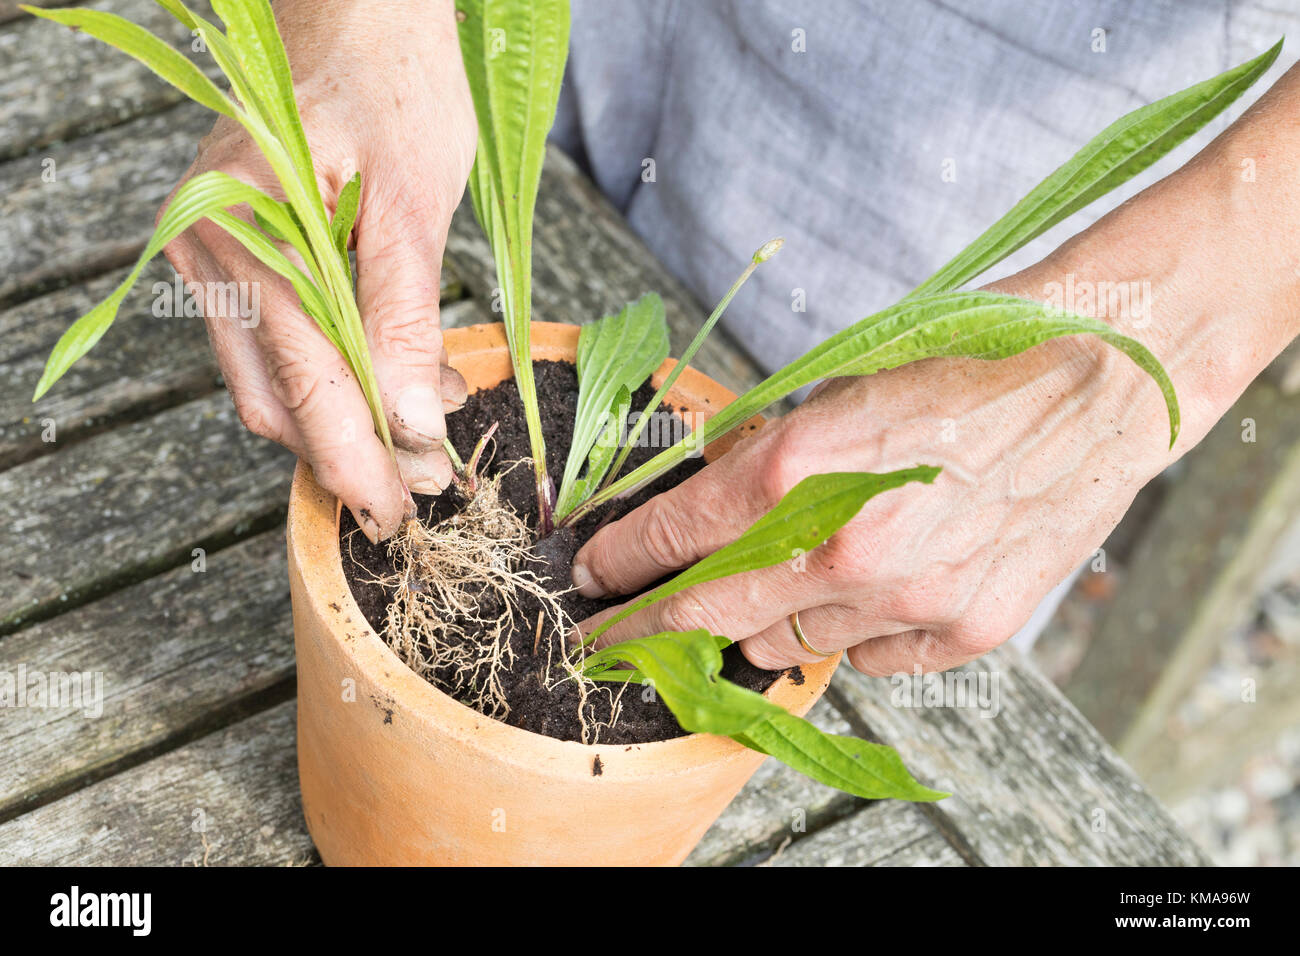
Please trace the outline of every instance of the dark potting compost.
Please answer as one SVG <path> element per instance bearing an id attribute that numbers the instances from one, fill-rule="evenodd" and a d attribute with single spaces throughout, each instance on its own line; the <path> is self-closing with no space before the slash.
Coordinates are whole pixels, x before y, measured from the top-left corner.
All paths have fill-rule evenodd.
<path id="1" fill-rule="evenodd" d="M 508 638 L 514 665 L 498 674 L 509 710 L 505 723 L 559 739 L 581 741 L 580 690 L 563 669 L 564 636 L 547 626 L 540 635 L 529 622 L 537 620 L 542 604 L 526 594 L 521 600 L 520 626 L 509 631 Z M 471 395 L 463 409 L 447 416 L 448 437 L 464 459 L 493 424 L 497 424 L 489 462 L 479 470 L 486 476 L 501 476 L 500 497 L 534 530 L 537 526 L 537 504 L 531 467 L 513 465 L 529 456 L 530 449 L 523 407 L 513 380 Z M 530 548 L 539 561 L 528 563 L 572 620 L 579 621 L 632 597 L 588 599 L 569 589 L 573 558 L 611 515 L 601 510 L 572 527 L 562 528 Z M 339 530 L 345 576 L 358 606 L 371 626 L 382 635 L 394 593 L 380 582 L 396 570 L 386 544 L 372 545 L 359 531 L 350 513 L 344 508 Z M 534 364 L 550 473 L 560 475 L 569 448 L 579 392 L 575 367 L 567 362 L 540 361 Z M 617 723 L 599 728 L 598 743 L 635 744 L 674 738 L 686 734 L 661 700 L 633 684 L 620 697 Z M 783 673 L 756 669 L 734 645 L 724 650 L 724 677 L 742 686 L 761 693 Z M 629 498 L 613 503 L 615 518 L 684 480 L 704 466 L 703 458 L 691 458 Z M 438 496 L 415 495 L 420 522 L 431 528 L 465 507 L 465 496 L 453 487 Z M 611 695 L 605 692 L 588 696 L 588 719 L 606 725 L 611 717 Z M 662 449 L 646 446 L 632 449 L 624 473 L 632 470 Z M 632 409 L 643 408 L 655 391 L 645 382 L 633 397 Z M 501 599 L 485 587 L 481 596 L 482 606 L 494 613 Z M 433 671 L 429 682 L 451 693 L 450 675 Z M 664 403 L 657 411 L 661 414 L 676 414 Z M 791 677 L 803 679 L 797 667 Z"/>

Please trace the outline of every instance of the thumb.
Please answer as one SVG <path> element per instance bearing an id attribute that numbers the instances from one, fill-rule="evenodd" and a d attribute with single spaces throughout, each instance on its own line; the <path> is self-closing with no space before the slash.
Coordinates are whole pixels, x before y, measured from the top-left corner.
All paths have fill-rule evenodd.
<path id="1" fill-rule="evenodd" d="M 596 533 L 576 555 L 571 573 L 573 585 L 586 598 L 634 592 L 670 573 L 690 565 L 735 540 L 777 502 L 785 471 L 768 463 L 772 445 L 779 442 L 779 432 L 770 425 L 685 480 L 660 493 Z"/>
<path id="2" fill-rule="evenodd" d="M 741 529 L 732 528 L 729 521 L 718 517 L 729 513 L 722 503 L 713 500 L 718 491 L 706 469 L 686 482 L 654 497 L 625 516 L 597 532 L 576 555 L 572 573 L 573 584 L 584 597 L 593 598 L 636 591 L 670 573 L 692 564 L 735 538 Z"/>
<path id="3" fill-rule="evenodd" d="M 439 294 L 442 253 L 449 221 L 430 206 L 404 209 L 367 202 L 363 195 L 357 234 L 358 299 L 382 400 L 396 445 L 410 452 L 442 456 L 441 445 L 446 435 L 444 412 L 464 403 L 464 382 L 454 370 L 446 368 L 440 325 Z"/>

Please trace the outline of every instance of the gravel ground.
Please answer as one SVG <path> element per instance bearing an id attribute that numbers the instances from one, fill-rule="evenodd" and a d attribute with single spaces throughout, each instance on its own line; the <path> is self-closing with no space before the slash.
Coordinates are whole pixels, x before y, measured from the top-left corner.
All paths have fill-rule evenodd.
<path id="1" fill-rule="evenodd" d="M 1257 596 L 1250 619 L 1227 638 L 1197 687 L 1170 720 L 1166 731 L 1185 781 L 1163 798 L 1179 821 L 1216 862 L 1227 866 L 1300 866 L 1300 724 L 1268 729 L 1265 694 L 1300 694 L 1300 587 L 1300 548 L 1284 548 L 1269 578 L 1276 582 Z M 1084 573 L 1032 650 L 1031 659 L 1060 685 L 1081 658 L 1098 619 L 1125 579 L 1123 568 L 1114 562 L 1105 574 Z M 1244 733 L 1240 712 L 1244 677 L 1255 681 L 1260 693 L 1245 727 L 1256 734 L 1255 739 Z M 1222 743 L 1224 758 L 1197 765 L 1209 747 L 1196 741 Z M 1226 741 L 1214 741 L 1215 732 L 1229 736 Z"/>
<path id="2" fill-rule="evenodd" d="M 1177 802 L 1171 808 L 1175 817 L 1218 864 L 1240 866 L 1300 866 L 1300 726 L 1283 731 L 1273 745 L 1248 759 L 1235 779 L 1220 786 L 1211 786 Z"/>

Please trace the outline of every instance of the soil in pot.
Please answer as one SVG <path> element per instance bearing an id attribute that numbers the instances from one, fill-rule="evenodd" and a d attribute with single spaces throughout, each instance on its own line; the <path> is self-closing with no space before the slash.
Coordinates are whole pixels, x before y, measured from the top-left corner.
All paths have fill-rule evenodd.
<path id="1" fill-rule="evenodd" d="M 543 610 L 541 602 L 524 593 L 519 600 L 518 622 L 503 635 L 514 660 L 495 672 L 508 712 L 501 716 L 508 724 L 559 739 L 583 741 L 590 743 L 635 744 L 668 739 L 686 734 L 668 709 L 656 697 L 631 684 L 614 701 L 619 685 L 600 684 L 586 692 L 566 674 L 562 662 L 563 636 L 550 626 L 533 627 Z M 522 517 L 530 530 L 537 527 L 537 508 L 531 467 L 516 464 L 530 455 L 527 428 L 514 380 L 471 395 L 464 409 L 447 417 L 449 438 L 464 457 L 495 422 L 497 426 L 491 460 L 481 470 L 485 475 L 499 477 L 499 499 Z M 345 575 L 359 608 L 382 637 L 395 591 L 381 583 L 397 570 L 386 544 L 373 545 L 361 534 L 346 508 L 340 526 L 340 542 Z M 594 535 L 607 515 L 600 513 L 529 546 L 537 561 L 523 563 L 540 577 L 569 618 L 576 622 L 627 599 L 587 599 L 568 589 L 573 558 L 581 546 Z M 551 475 L 560 475 L 568 451 L 578 395 L 576 370 L 570 363 L 543 361 L 534 363 Z M 724 677 L 761 693 L 781 675 L 749 665 L 734 644 L 724 652 Z M 440 496 L 416 496 L 421 523 L 430 528 L 466 509 L 466 497 L 452 488 Z M 680 482 L 704 466 L 703 459 L 695 457 L 616 506 L 619 515 Z M 437 687 L 466 701 L 463 681 L 448 666 L 430 667 L 426 677 Z M 500 598 L 486 587 L 477 596 L 478 616 L 492 618 L 500 609 Z M 641 447 L 633 449 L 624 473 L 653 456 L 659 448 Z M 642 408 L 653 396 L 653 388 L 646 382 L 633 397 L 632 409 Z M 467 640 L 477 639 L 472 623 L 466 621 Z M 660 414 L 673 414 L 672 409 L 661 405 Z"/>

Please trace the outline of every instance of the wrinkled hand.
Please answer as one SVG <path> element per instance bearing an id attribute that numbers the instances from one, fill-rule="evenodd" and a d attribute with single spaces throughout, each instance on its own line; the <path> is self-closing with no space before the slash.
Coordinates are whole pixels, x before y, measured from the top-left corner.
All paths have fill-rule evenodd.
<path id="1" fill-rule="evenodd" d="M 332 210 L 342 186 L 359 170 L 363 189 L 354 233 L 360 311 L 398 454 L 399 470 L 375 433 L 362 390 L 339 354 L 300 307 L 292 288 L 206 219 L 167 247 L 166 256 L 186 281 L 204 286 L 207 331 L 240 419 L 249 430 L 280 443 L 308 461 L 321 485 L 341 498 L 371 541 L 385 538 L 399 526 L 410 499 L 407 489 L 434 494 L 450 483 L 451 467 L 440 445 L 445 435 L 444 411 L 464 404 L 466 384 L 446 363 L 439 323 L 439 281 L 446 234 L 472 165 L 477 133 L 473 108 L 461 61 L 451 0 L 356 4 L 346 0 L 279 0 L 276 12 L 293 70 L 300 110 L 327 208 Z M 204 140 L 186 178 L 214 168 L 284 198 L 273 173 L 241 126 L 223 117 Z M 227 318 L 214 296 L 230 281 L 256 284 L 260 309 L 256 322 Z"/>
<path id="2" fill-rule="evenodd" d="M 1118 352 L 1087 336 L 1056 340 L 1004 361 L 937 359 L 865 378 L 832 381 L 791 414 L 772 422 L 685 482 L 601 530 L 576 557 L 573 581 L 585 595 L 632 593 L 732 541 L 806 475 L 831 471 L 889 471 L 926 463 L 944 468 L 933 485 L 910 484 L 881 494 L 827 542 L 795 561 L 688 589 L 610 628 L 600 643 L 663 631 L 703 628 L 739 641 L 748 659 L 769 669 L 816 659 L 798 645 L 786 616 L 798 610 L 806 640 L 822 652 L 846 648 L 849 662 L 870 675 L 949 668 L 984 653 L 1016 632 L 1049 589 L 1099 547 L 1144 483 L 1198 442 L 1275 356 L 1300 334 L 1300 279 L 1291 238 L 1300 219 L 1300 180 L 1294 174 L 1300 127 L 1300 67 L 1294 67 L 1253 107 L 1183 168 L 1124 203 L 1034 266 L 997 284 L 997 291 L 1035 299 L 1070 281 L 1096 289 L 1117 281 L 1149 286 L 1142 324 L 1122 301 L 1097 317 L 1145 343 L 1167 369 L 1179 396 L 1182 427 L 1171 450 L 1163 402 L 1154 383 Z M 1241 157 L 1258 157 L 1273 170 L 1257 178 L 1239 175 Z"/>
<path id="3" fill-rule="evenodd" d="M 1002 362 L 937 359 L 873 376 L 830 381 L 790 415 L 773 421 L 697 474 L 600 531 L 577 556 L 574 581 L 584 595 L 630 594 L 734 540 L 805 476 L 832 471 L 885 472 L 927 463 L 944 468 L 933 485 L 911 484 L 880 494 L 826 543 L 794 561 L 691 588 L 633 615 L 601 636 L 598 645 L 662 631 L 702 628 L 738 641 L 750 662 L 771 669 L 817 660 L 798 644 L 788 617 L 797 610 L 805 637 L 819 652 L 846 649 L 849 662 L 868 675 L 949 668 L 981 655 L 1014 634 L 1048 591 L 1099 546 L 1141 487 L 1161 466 L 1168 428 L 1158 391 L 1124 357 L 1093 340 L 1070 337 Z M 588 634 L 603 613 L 580 627 Z"/>

